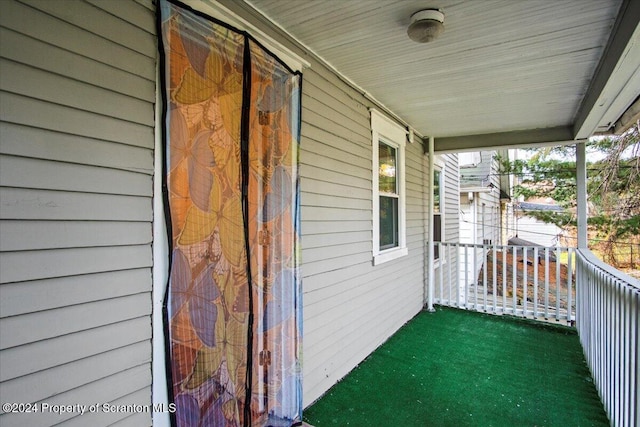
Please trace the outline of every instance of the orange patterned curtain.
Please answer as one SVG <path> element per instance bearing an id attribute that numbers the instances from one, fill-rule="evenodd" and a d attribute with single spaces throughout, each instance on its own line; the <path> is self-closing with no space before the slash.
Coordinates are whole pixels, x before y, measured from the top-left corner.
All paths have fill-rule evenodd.
<path id="1" fill-rule="evenodd" d="M 160 3 L 164 84 L 166 163 L 165 186 L 171 249 L 171 267 L 166 306 L 170 392 L 177 408 L 174 423 L 179 426 L 289 426 L 301 422 L 302 402 L 300 357 L 301 313 L 298 243 L 299 217 L 298 162 L 301 75 L 292 71 L 249 36 L 177 3 L 164 0 Z"/>

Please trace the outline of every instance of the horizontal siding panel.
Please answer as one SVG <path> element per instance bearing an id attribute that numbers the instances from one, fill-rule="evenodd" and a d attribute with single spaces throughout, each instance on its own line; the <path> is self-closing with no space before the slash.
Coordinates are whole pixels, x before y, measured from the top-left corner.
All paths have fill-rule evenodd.
<path id="1" fill-rule="evenodd" d="M 357 242 L 363 242 L 365 241 L 371 243 L 371 234 L 370 230 L 360 231 L 332 232 L 328 229 L 326 234 L 311 234 L 313 235 L 306 234 L 303 238 L 303 248 L 308 249 L 324 247 L 335 245 L 339 245 Z"/>
<path id="2" fill-rule="evenodd" d="M 151 418 L 152 414 L 141 412 L 133 414 L 128 412 L 120 413 L 111 413 L 100 411 L 99 412 L 86 414 L 82 416 L 76 416 L 59 425 L 62 427 L 83 427 L 88 425 L 95 426 L 124 427 L 138 427 L 151 426 Z M 145 388 L 126 395 L 110 402 L 113 405 L 146 405 L 150 404 L 150 392 Z"/>
<path id="3" fill-rule="evenodd" d="M 354 135 L 355 138 L 348 139 L 335 135 L 330 131 L 303 121 L 301 129 L 302 136 L 301 147 L 302 151 L 301 162 L 304 162 L 304 156 L 305 150 L 315 147 L 319 150 L 324 150 L 324 147 L 330 147 L 336 150 L 340 153 L 344 153 L 344 159 L 348 160 L 354 157 L 358 159 L 368 160 L 368 165 L 372 165 L 371 149 L 372 145 L 370 133 L 366 135 Z"/>
<path id="4" fill-rule="evenodd" d="M 1 283 L 7 283 L 75 275 L 109 271 L 122 270 L 144 267 L 151 267 L 152 263 L 151 247 L 147 245 L 83 248 L 14 252 L 9 252 L 0 254 Z"/>
<path id="5" fill-rule="evenodd" d="M 312 76 L 308 75 L 313 72 L 313 67 L 309 72 L 305 72 L 304 93 L 310 98 L 314 99 L 341 114 L 358 122 L 363 129 L 363 134 L 370 134 L 369 126 L 370 114 L 366 106 L 336 87 L 331 85 L 327 85 L 325 80 L 324 80 L 316 74 Z"/>
<path id="6" fill-rule="evenodd" d="M 152 177 L 144 174 L 106 168 L 67 163 L 0 155 L 0 180 L 3 186 L 35 189 L 98 193 L 152 197 Z"/>
<path id="7" fill-rule="evenodd" d="M 366 221 L 331 221 L 333 220 L 307 221 L 303 216 L 301 226 L 303 242 L 307 235 L 321 234 L 326 233 L 339 233 L 343 232 L 366 231 L 371 233 L 372 225 L 372 219 L 370 218 Z"/>
<path id="8" fill-rule="evenodd" d="M 306 203 L 303 204 L 306 206 L 321 207 L 345 209 L 354 209 L 371 211 L 372 205 L 371 197 L 362 198 L 348 197 L 344 197 L 340 194 L 331 195 L 319 194 L 308 194 L 303 199 Z"/>
<path id="9" fill-rule="evenodd" d="M 127 22 L 88 3 L 82 2 L 75 2 L 72 7 L 62 8 L 57 6 L 49 0 L 19 0 L 32 7 L 83 29 L 90 33 L 95 34 L 145 55 L 155 51 L 156 47 L 154 37 L 150 37 L 149 33 Z"/>
<path id="10" fill-rule="evenodd" d="M 329 246 L 314 248 L 302 248 L 302 257 L 305 262 L 310 263 L 323 260 L 328 258 L 341 257 L 348 257 L 357 254 L 370 252 L 372 244 L 371 241 L 361 242 L 337 244 Z"/>
<path id="11" fill-rule="evenodd" d="M 328 328 L 326 332 L 330 335 L 324 335 L 325 329 L 320 329 L 324 334 L 315 337 L 307 336 L 305 343 L 306 352 L 310 353 L 311 357 L 305 357 L 305 385 L 310 384 L 315 386 L 305 388 L 305 400 L 312 401 L 345 375 L 381 344 L 407 321 L 421 310 L 421 298 L 405 293 L 400 301 L 390 301 L 390 296 L 401 293 L 396 291 L 379 297 L 387 303 L 384 307 L 374 306 L 373 311 L 366 314 L 357 320 L 353 320 L 348 311 L 343 313 L 333 313 L 334 316 L 341 316 L 350 320 L 341 323 L 337 329 Z M 375 338 L 365 331 L 379 331 Z M 406 298 L 413 298 L 412 303 L 408 304 Z M 312 350 L 308 349 L 308 345 L 312 345 Z"/>
<path id="12" fill-rule="evenodd" d="M 309 179 L 314 179 L 320 181 L 340 184 L 342 183 L 346 186 L 368 189 L 372 189 L 372 182 L 371 177 L 361 173 L 359 177 L 349 176 L 348 178 L 338 169 L 324 169 L 311 165 L 303 165 L 300 169 L 300 176 Z"/>
<path id="13" fill-rule="evenodd" d="M 325 104 L 318 100 L 308 96 L 303 92 L 302 103 L 303 107 L 309 111 L 313 111 L 316 115 L 333 123 L 334 128 L 337 126 L 348 127 L 351 131 L 360 135 L 369 135 L 370 131 L 368 111 L 366 117 L 365 115 L 357 116 L 353 113 L 349 116 L 344 115 L 334 109 L 332 104 Z"/>
<path id="14" fill-rule="evenodd" d="M 153 175 L 153 149 L 144 148 L 110 142 L 20 125 L 0 122 L 0 133 L 3 137 L 0 153 L 27 157 L 97 166 L 143 173 Z"/>
<path id="15" fill-rule="evenodd" d="M 325 272 L 310 276 L 303 276 L 303 283 L 304 301 L 305 305 L 321 301 L 326 296 L 313 296 L 316 292 L 346 283 L 346 286 L 350 286 L 350 281 L 358 279 L 371 271 L 372 263 L 371 257 L 369 259 L 359 264 L 354 264 L 348 269 L 344 269 Z M 306 310 L 303 315 L 307 315 Z M 306 298 L 312 298 L 309 300 Z"/>
<path id="16" fill-rule="evenodd" d="M 66 220 L 95 220 L 118 221 L 152 221 L 151 198 L 145 197 L 82 193 L 73 193 L 58 191 L 5 188 L 0 187 L 0 218 L 7 219 Z"/>
<path id="17" fill-rule="evenodd" d="M 3 392 L 8 396 L 12 396 L 12 401 L 19 402 L 45 401 L 62 390 L 70 390 L 83 385 L 134 367 L 150 362 L 151 354 L 151 344 L 148 340 L 79 360 L 74 364 L 65 364 L 50 369 L 3 382 Z"/>
<path id="18" fill-rule="evenodd" d="M 342 163 L 346 163 L 354 167 L 365 169 L 369 171 L 369 175 L 371 174 L 372 160 L 370 147 L 367 147 L 366 152 L 366 158 L 351 152 L 343 151 L 344 144 L 339 144 L 340 148 L 313 140 L 309 138 L 302 143 L 303 148 L 300 160 L 301 164 L 314 164 L 311 160 L 315 156 L 320 156 L 328 160 L 336 160 Z"/>
<path id="19" fill-rule="evenodd" d="M 307 323 L 311 329 L 308 333 L 304 351 L 309 355 L 305 359 L 305 363 L 316 365 L 324 365 L 326 361 L 336 357 L 349 346 L 354 339 L 354 334 L 368 336 L 370 351 L 374 350 L 381 342 L 390 336 L 384 334 L 390 325 L 380 321 L 383 316 L 395 318 L 397 322 L 402 323 L 408 319 L 422 308 L 423 295 L 421 289 L 417 287 L 403 289 L 396 287 L 385 287 L 383 292 L 373 289 L 368 291 L 367 297 L 358 298 L 357 301 L 349 300 L 352 308 L 344 307 L 339 310 L 327 310 L 326 316 L 346 319 L 341 322 L 337 322 L 337 330 L 329 330 L 321 325 L 327 321 L 317 316 L 307 319 Z M 420 272 L 408 278 L 414 281 L 421 276 Z M 354 345 L 351 351 L 357 351 L 358 347 Z"/>
<path id="20" fill-rule="evenodd" d="M 358 352 L 368 346 L 368 350 L 365 356 L 372 351 L 389 337 L 388 333 L 394 332 L 390 326 L 395 322 L 399 327 L 422 309 L 422 295 L 417 289 L 412 293 L 410 289 L 392 289 L 388 288 L 384 294 L 375 293 L 375 297 L 385 302 L 385 304 L 371 304 L 367 305 L 358 303 L 354 308 L 355 312 L 348 310 L 332 311 L 326 315 L 349 319 L 342 322 L 336 322 L 336 329 L 326 329 L 320 325 L 307 334 L 307 338 L 305 342 L 305 352 L 309 354 L 305 359 L 305 364 L 320 366 L 326 366 L 327 361 L 334 360 L 344 352 L 352 354 Z M 312 327 L 322 322 L 321 318 L 316 321 L 308 320 L 307 323 Z M 401 294 L 401 298 L 394 298 L 392 294 Z M 376 336 L 366 331 L 377 331 Z"/>
<path id="21" fill-rule="evenodd" d="M 111 414 L 103 412 L 99 412 L 94 414 L 86 414 L 81 417 L 75 417 L 64 422 L 60 427 L 82 427 L 86 426 L 85 422 L 92 423 L 89 425 L 96 426 L 123 427 L 140 427 L 151 426 L 151 418 L 152 414 L 141 412 L 133 414 L 129 413 Z M 113 402 L 114 405 L 139 405 L 141 404 L 146 405 L 149 399 L 149 392 L 143 389 L 123 397 Z"/>
<path id="22" fill-rule="evenodd" d="M 407 259 L 403 259 L 404 262 L 389 267 L 382 273 L 374 269 L 349 281 L 343 281 L 314 291 L 312 296 L 308 294 L 307 298 L 313 298 L 309 301 L 305 300 L 305 319 L 310 321 L 317 316 L 322 316 L 322 312 L 327 306 L 339 307 L 338 301 L 342 301 L 354 311 L 354 316 L 362 307 L 368 307 L 367 302 L 374 306 L 378 306 L 382 303 L 373 296 L 376 292 L 385 293 L 387 288 L 392 289 L 400 289 L 416 285 L 409 278 L 414 274 L 422 275 L 422 265 L 417 264 L 410 267 Z M 421 290 L 421 286 L 416 286 L 417 290 Z M 349 300 L 352 304 L 346 304 Z M 397 295 L 393 297 L 402 298 Z M 313 303 L 314 300 L 320 304 Z"/>
<path id="23" fill-rule="evenodd" d="M 45 249 L 137 245 L 152 243 L 152 225 L 148 222 L 134 222 L 74 221 L 6 221 L 0 220 L 0 225 L 4 237 L 0 241 L 0 251 L 41 250 Z"/>
<path id="24" fill-rule="evenodd" d="M 372 179 L 371 168 L 371 161 L 365 162 L 367 167 L 360 167 L 342 160 L 337 160 L 329 158 L 323 154 L 317 154 L 307 151 L 303 155 L 304 160 L 303 164 L 305 169 L 311 166 L 327 170 L 338 171 L 344 176 L 343 180 L 346 181 L 353 177 L 363 179 L 370 181 Z"/>
<path id="25" fill-rule="evenodd" d="M 143 56 L 129 47 L 118 44 L 61 20 L 16 1 L 2 3 L 3 12 L 0 16 L 0 25 L 33 38 L 76 53 L 123 70 L 135 75 L 141 76 L 150 81 L 154 81 L 156 72 L 154 50 Z"/>
<path id="26" fill-rule="evenodd" d="M 336 137 L 355 144 L 359 141 L 361 142 L 363 147 L 371 145 L 370 136 L 367 137 L 349 127 L 354 123 L 346 119 L 339 123 L 334 122 L 324 117 L 313 110 L 309 110 L 305 105 L 303 99 L 302 110 L 302 116 L 303 122 L 301 130 L 305 136 L 304 130 L 305 124 L 311 125 L 318 128 L 327 130 L 330 133 Z"/>
<path id="27" fill-rule="evenodd" d="M 147 292 L 135 295 L 83 304 L 57 309 L 4 318 L 0 326 L 0 347 L 5 349 L 101 326 L 126 320 L 151 315 L 151 300 Z"/>
<path id="28" fill-rule="evenodd" d="M 3 121 L 19 124 L 98 139 L 100 139 L 153 149 L 154 133 L 153 127 L 99 115 L 91 112 L 83 111 L 11 93 L 4 92 L 0 94 L 0 108 L 3 112 Z"/>
<path id="29" fill-rule="evenodd" d="M 372 263 L 372 254 L 369 252 L 365 253 L 360 253 L 356 255 L 353 255 L 347 258 L 343 257 L 329 258 L 313 262 L 309 262 L 303 259 L 301 268 L 302 270 L 303 277 L 306 277 L 327 272 L 347 269 L 353 266 L 367 261 Z"/>
<path id="30" fill-rule="evenodd" d="M 113 402 L 118 398 L 147 387 L 151 384 L 151 373 L 148 364 L 138 366 L 60 394 L 47 399 L 46 402 L 52 405 L 84 404 L 89 405 L 99 402 Z M 43 427 L 61 423 L 68 419 L 79 416 L 77 413 L 41 413 L 35 414 L 0 414 L 0 423 L 5 427 L 21 427 L 27 425 L 31 427 Z M 107 413 L 100 424 L 84 424 L 94 426 L 105 425 L 126 417 L 127 413 Z M 128 402 L 134 404 L 149 404 L 149 401 L 141 402 Z M 88 422 L 88 418 L 82 421 Z"/>
<path id="31" fill-rule="evenodd" d="M 0 381 L 5 381 L 35 372 L 76 361 L 120 347 L 151 339 L 151 330 L 148 326 L 150 321 L 148 317 L 144 316 L 70 334 L 6 349 L 0 352 L 0 367 L 12 367 L 12 369 L 0 368 Z"/>
<path id="32" fill-rule="evenodd" d="M 109 426 L 114 427 L 130 427 L 151 426 L 149 418 L 149 414 L 145 413 L 135 413 L 128 416 L 109 425 Z M 64 427 L 80 426 L 80 427 L 84 426 L 80 422 L 72 424 L 69 422 L 65 423 Z M 139 398 L 132 398 L 133 401 L 145 401 L 141 399 L 145 398 L 142 393 L 141 393 Z M 152 417 L 156 415 L 151 414 Z"/>
<path id="33" fill-rule="evenodd" d="M 117 1 L 87 0 L 88 3 L 109 13 L 125 21 L 142 29 L 151 34 L 155 34 L 156 32 L 155 14 L 153 12 L 153 6 L 150 0 L 145 1 L 146 6 L 133 2 L 132 6 L 126 2 Z"/>
<path id="34" fill-rule="evenodd" d="M 371 188 L 360 188 L 337 183 L 331 183 L 308 178 L 300 177 L 302 203 L 306 205 L 306 199 L 310 197 L 312 194 L 333 195 L 339 194 L 344 197 L 351 197 L 361 199 L 371 199 L 372 195 L 372 191 Z M 300 170 L 304 169 L 303 165 Z"/>
<path id="35" fill-rule="evenodd" d="M 302 206 L 301 213 L 302 219 L 306 221 L 325 221 L 329 220 L 334 221 L 365 221 L 371 219 L 371 211 L 351 209 L 342 209 L 318 207 Z"/>
<path id="36" fill-rule="evenodd" d="M 150 102 L 142 100 L 67 78 L 11 61 L 0 59 L 0 68 L 4 69 L 0 79 L 0 90 L 59 104 L 85 111 L 149 126 L 154 126 L 154 107 Z M 101 102 L 95 102 L 97 98 Z"/>
<path id="37" fill-rule="evenodd" d="M 0 299 L 0 318 L 53 309 L 140 293 L 145 292 L 151 292 L 152 284 L 151 272 L 148 267 L 128 270 L 116 271 L 58 278 L 50 278 L 32 281 L 4 284 L 0 286 L 0 291 L 2 295 Z M 34 298 L 34 295 L 46 295 L 46 298 Z"/>
<path id="38" fill-rule="evenodd" d="M 123 94 L 152 103 L 155 102 L 155 82 L 91 59 L 48 44 L 44 42 L 4 28 L 0 28 L 0 39 L 4 41 L 0 46 L 0 56 L 38 69 L 44 70 L 82 82 Z M 106 4 L 117 4 L 122 2 L 102 2 Z"/>

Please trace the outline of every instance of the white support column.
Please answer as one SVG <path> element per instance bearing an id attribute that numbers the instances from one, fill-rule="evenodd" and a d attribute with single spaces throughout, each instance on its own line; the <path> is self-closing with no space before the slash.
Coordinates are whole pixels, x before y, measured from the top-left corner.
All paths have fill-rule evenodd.
<path id="1" fill-rule="evenodd" d="M 587 182 L 586 159 L 586 147 L 585 143 L 576 143 L 576 150 L 577 184 L 577 244 L 578 248 L 588 248 L 587 231 L 587 220 L 588 216 L 587 207 Z"/>
<path id="2" fill-rule="evenodd" d="M 435 279 L 434 264 L 434 223 L 433 219 L 434 203 L 434 137 L 429 137 L 428 156 L 428 175 L 427 179 L 428 185 L 428 220 L 429 227 L 428 231 L 427 260 L 428 285 L 427 296 L 427 309 L 431 312 L 435 311 L 433 306 Z"/>

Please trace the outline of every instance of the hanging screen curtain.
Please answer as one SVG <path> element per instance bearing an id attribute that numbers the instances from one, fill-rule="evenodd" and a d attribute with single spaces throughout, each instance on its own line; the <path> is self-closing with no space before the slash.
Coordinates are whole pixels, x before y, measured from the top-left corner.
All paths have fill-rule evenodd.
<path id="1" fill-rule="evenodd" d="M 171 266 L 166 308 L 168 363 L 170 394 L 177 407 L 174 422 L 177 426 L 288 426 L 301 422 L 302 402 L 300 355 L 301 317 L 298 233 L 299 225 L 298 152 L 300 120 L 301 73 L 295 73 L 248 35 L 179 4 L 162 0 L 160 20 L 164 107 L 164 135 L 166 151 L 165 194 L 171 250 Z"/>

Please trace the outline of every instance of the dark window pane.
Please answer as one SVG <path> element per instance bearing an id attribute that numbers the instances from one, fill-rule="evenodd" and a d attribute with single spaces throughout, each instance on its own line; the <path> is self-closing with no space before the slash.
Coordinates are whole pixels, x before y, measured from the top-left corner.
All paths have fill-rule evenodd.
<path id="1" fill-rule="evenodd" d="M 440 203 L 440 171 L 434 171 L 434 188 L 433 192 L 434 202 L 434 213 L 437 213 L 436 214 L 441 212 Z"/>
<path id="2" fill-rule="evenodd" d="M 379 246 L 380 250 L 392 248 L 398 246 L 398 199 L 393 197 L 380 196 L 380 206 L 379 215 L 380 219 L 379 242 Z"/>
<path id="3" fill-rule="evenodd" d="M 433 215 L 434 225 L 434 242 L 441 242 L 442 240 L 442 236 L 441 231 L 442 233 L 441 220 L 441 215 L 439 214 L 435 214 Z M 434 259 L 439 259 L 439 247 L 436 245 L 434 245 Z"/>
<path id="4" fill-rule="evenodd" d="M 383 192 L 397 194 L 396 178 L 397 170 L 396 153 L 396 149 L 393 148 L 379 141 L 379 191 Z"/>

